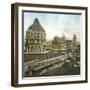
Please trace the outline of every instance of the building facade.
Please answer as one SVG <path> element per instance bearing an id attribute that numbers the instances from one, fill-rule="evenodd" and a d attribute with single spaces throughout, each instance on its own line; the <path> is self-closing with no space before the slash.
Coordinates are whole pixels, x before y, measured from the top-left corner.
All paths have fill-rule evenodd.
<path id="1" fill-rule="evenodd" d="M 55 36 L 53 40 L 52 41 L 52 49 L 55 50 L 66 50 L 66 39 L 64 33 L 62 37 Z"/>
<path id="2" fill-rule="evenodd" d="M 29 26 L 27 32 L 26 30 L 25 44 L 25 52 L 42 52 L 46 51 L 46 34 L 44 29 L 41 25 L 38 19 L 39 18 L 36 18 L 31 26 Z"/>

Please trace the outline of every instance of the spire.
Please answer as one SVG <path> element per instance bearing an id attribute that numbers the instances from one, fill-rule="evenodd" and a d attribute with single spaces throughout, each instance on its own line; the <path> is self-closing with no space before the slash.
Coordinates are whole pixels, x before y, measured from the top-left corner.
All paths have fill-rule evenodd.
<path id="1" fill-rule="evenodd" d="M 36 25 L 40 24 L 39 23 L 39 22 L 38 18 L 35 18 L 34 23 Z"/>
<path id="2" fill-rule="evenodd" d="M 66 40 L 65 34 L 63 32 L 62 40 Z"/>
<path id="3" fill-rule="evenodd" d="M 35 18 L 33 24 L 30 26 L 29 26 L 28 30 L 30 31 L 31 30 L 36 31 L 34 30 L 38 31 L 42 31 L 45 32 L 45 31 L 39 22 L 39 19 L 37 18 Z"/>

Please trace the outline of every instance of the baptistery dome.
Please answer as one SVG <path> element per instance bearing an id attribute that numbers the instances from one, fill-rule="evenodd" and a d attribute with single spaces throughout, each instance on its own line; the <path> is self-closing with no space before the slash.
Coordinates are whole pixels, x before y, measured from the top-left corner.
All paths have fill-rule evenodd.
<path id="1" fill-rule="evenodd" d="M 32 30 L 41 32 L 45 32 L 44 28 L 43 28 L 39 22 L 38 18 L 36 18 L 31 26 L 29 26 L 28 30 L 31 31 Z"/>
<path id="2" fill-rule="evenodd" d="M 47 49 L 45 49 L 46 45 L 46 34 L 44 29 L 41 25 L 38 19 L 39 18 L 36 18 L 33 23 L 33 24 L 29 26 L 26 32 L 25 43 L 25 48 L 26 46 L 25 51 L 32 52 L 43 52 Z"/>

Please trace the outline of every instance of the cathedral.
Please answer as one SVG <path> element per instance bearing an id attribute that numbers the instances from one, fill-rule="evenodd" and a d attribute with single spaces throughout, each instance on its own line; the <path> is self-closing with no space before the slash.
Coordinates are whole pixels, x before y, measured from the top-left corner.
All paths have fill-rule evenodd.
<path id="1" fill-rule="evenodd" d="M 46 50 L 46 34 L 44 29 L 41 25 L 38 19 L 39 18 L 36 18 L 31 26 L 29 26 L 26 32 L 25 41 L 25 52 L 32 52 L 30 53 L 35 52 L 40 53 L 41 52 L 45 52 Z"/>

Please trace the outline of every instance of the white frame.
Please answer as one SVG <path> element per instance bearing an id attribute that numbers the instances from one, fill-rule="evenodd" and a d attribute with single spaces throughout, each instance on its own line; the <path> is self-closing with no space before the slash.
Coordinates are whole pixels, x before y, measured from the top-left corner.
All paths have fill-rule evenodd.
<path id="1" fill-rule="evenodd" d="M 19 35 L 18 44 L 19 48 L 18 52 L 19 50 L 18 57 L 18 65 L 19 63 L 18 67 L 19 65 L 18 70 L 18 83 L 21 84 L 26 84 L 31 83 L 29 84 L 41 83 L 56 82 L 60 82 L 75 81 L 81 81 L 85 80 L 85 66 L 86 68 L 85 63 L 85 56 L 86 58 L 85 53 L 85 46 L 86 48 L 85 43 L 85 10 L 80 10 L 72 9 L 74 10 L 70 9 L 64 9 L 60 8 L 62 9 L 52 8 L 47 8 L 43 7 L 45 8 L 39 7 L 34 7 L 30 6 L 32 7 L 26 6 L 27 7 L 23 6 L 19 6 L 18 9 L 18 37 Z M 80 13 L 82 14 L 81 23 L 82 25 L 80 26 L 82 26 L 80 31 L 81 45 L 81 53 L 80 57 L 81 55 L 81 61 L 80 59 L 81 63 L 81 67 L 80 65 L 81 69 L 81 75 L 75 75 L 71 76 L 73 75 L 65 76 L 58 76 L 42 77 L 36 77 L 24 78 L 23 80 L 22 75 L 22 10 L 31 10 L 35 11 L 33 10 L 38 11 L 38 10 L 41 11 L 47 11 L 51 12 L 50 11 L 58 12 L 62 12 L 73 13 L 71 12 L 76 13 Z"/>

